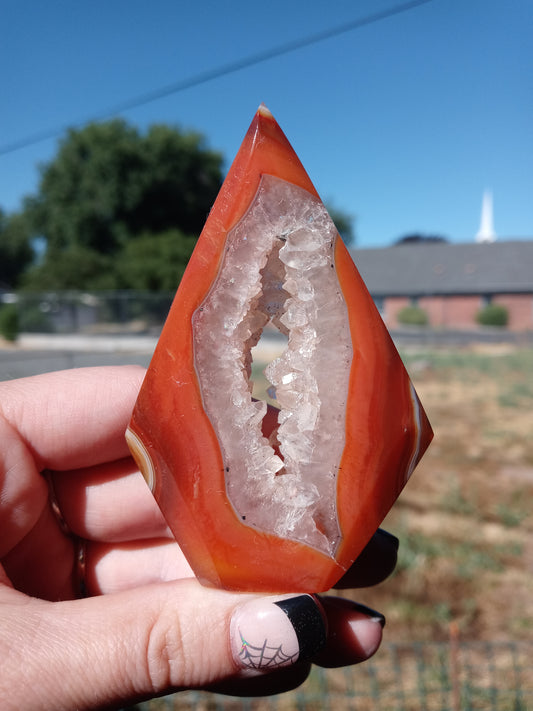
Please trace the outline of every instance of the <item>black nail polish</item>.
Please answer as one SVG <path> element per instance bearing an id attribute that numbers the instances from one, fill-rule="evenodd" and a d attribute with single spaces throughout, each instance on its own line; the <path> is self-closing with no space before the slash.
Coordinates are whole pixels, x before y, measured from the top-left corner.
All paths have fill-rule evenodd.
<path id="1" fill-rule="evenodd" d="M 377 611 L 367 606 L 356 602 L 352 603 L 354 610 L 364 615 L 372 620 L 378 622 L 383 629 L 386 623 L 386 619 L 384 615 Z"/>
<path id="2" fill-rule="evenodd" d="M 324 647 L 326 642 L 326 624 L 322 613 L 315 599 L 310 595 L 301 595 L 278 601 L 274 603 L 287 615 L 294 629 L 298 640 L 300 653 L 298 659 L 303 660 L 309 660 Z"/>
<path id="3" fill-rule="evenodd" d="M 398 551 L 400 542 L 398 538 L 384 529 L 379 528 L 377 532 L 382 538 L 382 539 L 386 541 L 391 545 L 393 545 L 396 551 Z"/>

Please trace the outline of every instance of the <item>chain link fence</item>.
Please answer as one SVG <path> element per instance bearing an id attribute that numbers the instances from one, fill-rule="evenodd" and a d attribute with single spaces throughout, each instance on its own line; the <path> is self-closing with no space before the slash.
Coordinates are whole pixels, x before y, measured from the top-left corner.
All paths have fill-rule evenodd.
<path id="1" fill-rule="evenodd" d="M 122 334 L 159 333 L 167 316 L 174 294 L 169 292 L 153 292 L 124 290 L 91 292 L 79 291 L 0 293 L 0 307 L 15 304 L 18 312 L 18 332 L 23 333 L 76 334 Z M 436 346 L 440 345 L 455 346 L 475 342 L 497 343 L 506 342 L 524 346 L 533 344 L 533 332 L 515 333 L 500 329 L 476 329 L 472 331 L 406 327 L 390 332 L 396 343 L 401 346 L 418 345 Z"/>
<path id="2" fill-rule="evenodd" d="M 97 292 L 64 291 L 60 292 L 23 292 L 16 294 L 0 294 L 0 302 L 16 305 L 18 313 L 18 327 L 20 332 L 60 334 L 85 333 L 144 333 L 160 330 L 167 316 L 174 294 L 166 292 L 107 291 Z"/>
<path id="3" fill-rule="evenodd" d="M 183 692 L 141 704 L 138 709 L 144 711 L 184 711 L 189 708 L 198 711 L 443 711 L 527 711 L 533 709 L 533 641 L 493 642 L 452 642 L 448 643 L 383 644 L 374 658 L 357 667 L 329 670 L 314 668 L 309 678 L 299 689 L 276 696 L 256 698 L 237 698 L 196 691 Z"/>

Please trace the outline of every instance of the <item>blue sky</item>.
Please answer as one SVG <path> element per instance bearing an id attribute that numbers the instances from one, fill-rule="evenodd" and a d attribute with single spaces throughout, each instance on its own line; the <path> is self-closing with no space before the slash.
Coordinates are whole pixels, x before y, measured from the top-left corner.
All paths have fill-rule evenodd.
<path id="1" fill-rule="evenodd" d="M 204 132 L 210 146 L 224 153 L 228 167 L 260 102 L 272 110 L 324 199 L 356 217 L 357 244 L 362 247 L 384 246 L 412 231 L 443 235 L 455 242 L 470 241 L 478 231 L 483 190 L 493 190 L 495 226 L 499 238 L 533 238 L 533 3 L 529 0 L 430 0 L 412 9 L 124 112 L 121 116 L 142 128 L 159 121 Z M 70 0 L 2 0 L 0 148 L 38 134 L 99 116 L 120 103 L 198 74 L 404 3 L 400 0 L 297 0 L 190 2 L 175 0 L 95 0 L 75 3 Z M 49 161 L 58 149 L 55 137 L 0 156 L 0 208 L 16 211 L 24 195 L 36 192 L 39 178 L 38 165 Z"/>

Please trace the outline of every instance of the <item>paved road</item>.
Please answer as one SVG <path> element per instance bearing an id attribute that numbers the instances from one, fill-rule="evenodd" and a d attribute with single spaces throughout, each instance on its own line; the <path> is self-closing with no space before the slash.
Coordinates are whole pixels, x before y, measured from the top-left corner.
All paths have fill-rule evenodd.
<path id="1" fill-rule="evenodd" d="M 34 351 L 4 350 L 0 349 L 0 381 L 23 377 L 59 370 L 80 367 L 111 365 L 134 364 L 147 366 L 151 358 L 151 353 L 119 352 L 86 352 L 67 350 L 38 350 Z"/>
<path id="2" fill-rule="evenodd" d="M 157 339 L 153 337 L 130 337 L 88 336 L 23 335 L 15 346 L 0 346 L 0 381 L 77 367 L 131 364 L 147 366 L 156 344 Z"/>
<path id="3" fill-rule="evenodd" d="M 155 337 L 102 336 L 60 335 L 26 335 L 22 335 L 16 346 L 0 345 L 0 381 L 7 380 L 59 370 L 80 367 L 131 364 L 148 366 L 157 341 Z M 261 341 L 262 359 L 268 362 L 278 355 L 282 348 L 283 340 L 275 334 L 271 334 Z"/>
<path id="4" fill-rule="evenodd" d="M 521 347 L 529 347 L 533 345 L 533 332 L 516 332 L 495 328 L 478 329 L 474 330 L 438 330 L 419 328 L 407 328 L 391 331 L 391 336 L 399 348 L 411 345 L 418 347 L 427 347 L 431 348 L 438 347 L 464 347 L 475 344 L 509 344 Z"/>

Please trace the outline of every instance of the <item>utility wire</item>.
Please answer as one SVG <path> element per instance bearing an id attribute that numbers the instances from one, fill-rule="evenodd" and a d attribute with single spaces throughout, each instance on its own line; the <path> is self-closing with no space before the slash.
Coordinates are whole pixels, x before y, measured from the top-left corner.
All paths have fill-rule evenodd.
<path id="1" fill-rule="evenodd" d="M 375 23 L 406 12 L 433 1 L 431 0 L 412 0 L 392 7 L 317 33 L 278 46 L 194 75 L 132 98 L 116 105 L 100 113 L 71 124 L 41 131 L 11 143 L 0 146 L 0 155 L 5 155 L 58 136 L 73 127 L 79 128 L 92 121 L 98 121 L 148 104 L 161 99 L 269 60 Z"/>

